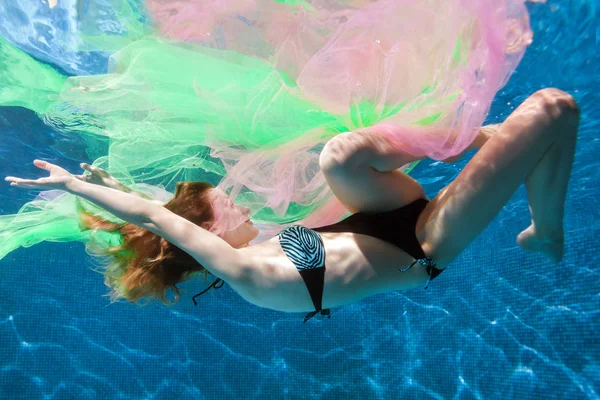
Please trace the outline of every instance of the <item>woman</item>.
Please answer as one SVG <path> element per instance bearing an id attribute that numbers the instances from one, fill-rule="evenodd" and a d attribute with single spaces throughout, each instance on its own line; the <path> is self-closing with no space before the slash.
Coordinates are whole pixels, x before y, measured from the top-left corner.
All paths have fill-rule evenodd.
<path id="1" fill-rule="evenodd" d="M 396 169 L 417 159 L 413 155 L 395 149 L 380 136 L 366 132 L 340 134 L 327 143 L 320 156 L 320 165 L 334 194 L 354 215 L 338 224 L 313 230 L 297 226 L 286 228 L 278 236 L 257 245 L 247 246 L 257 233 L 248 218 L 248 210 L 230 203 L 224 194 L 207 186 L 180 185 L 174 198 L 163 206 L 137 196 L 80 180 L 58 166 L 36 160 L 35 165 L 50 172 L 50 177 L 30 180 L 13 177 L 6 178 L 13 186 L 40 189 L 62 189 L 95 203 L 115 215 L 164 239 L 148 243 L 158 247 L 164 257 L 171 243 L 194 258 L 195 264 L 172 263 L 180 279 L 204 268 L 227 283 L 246 300 L 261 307 L 290 312 L 312 311 L 305 320 L 318 312 L 327 313 L 327 308 L 339 306 L 379 293 L 425 286 L 452 262 L 493 219 L 523 181 L 526 185 L 532 224 L 518 235 L 517 242 L 524 249 L 543 253 L 554 263 L 563 258 L 563 221 L 565 197 L 573 161 L 579 117 L 578 107 L 571 96 L 556 89 L 544 89 L 531 96 L 490 136 L 483 130 L 474 146 L 481 147 L 455 180 L 430 201 L 426 199 L 423 189 L 415 180 Z M 148 288 L 162 286 L 163 292 L 175 285 L 164 264 L 142 263 L 138 275 L 150 276 L 150 283 L 130 289 L 122 294 L 136 300 L 142 294 L 157 294 Z M 208 231 L 217 214 L 245 222 L 221 237 Z M 197 198 L 195 204 L 189 202 L 189 196 Z"/>

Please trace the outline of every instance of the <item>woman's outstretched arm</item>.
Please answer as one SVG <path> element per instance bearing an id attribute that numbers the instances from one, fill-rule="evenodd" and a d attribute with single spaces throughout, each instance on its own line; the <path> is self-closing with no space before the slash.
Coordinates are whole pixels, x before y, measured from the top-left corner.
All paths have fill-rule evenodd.
<path id="1" fill-rule="evenodd" d="M 248 271 L 244 268 L 245 263 L 239 252 L 219 237 L 175 214 L 155 202 L 134 195 L 110 188 L 85 182 L 77 179 L 67 171 L 60 167 L 37 159 L 34 163 L 37 167 L 50 171 L 50 177 L 30 180 L 13 177 L 5 178 L 14 186 L 31 189 L 40 189 L 47 190 L 52 189 L 65 190 L 73 194 L 90 201 L 116 216 L 128 222 L 149 230 L 190 254 L 212 274 L 227 281 L 242 278 Z"/>
<path id="2" fill-rule="evenodd" d="M 122 183 L 105 170 L 99 167 L 85 163 L 81 163 L 80 167 L 91 174 L 74 175 L 74 177 L 82 181 L 115 189 L 127 193 L 134 194 L 145 199 L 151 200 L 159 204 L 164 204 L 159 200 L 157 200 L 145 193 L 137 191 L 129 187 Z"/>
<path id="3" fill-rule="evenodd" d="M 69 192 L 92 202 L 124 220 L 139 226 L 152 232 L 185 251 L 193 257 L 214 275 L 227 281 L 236 278 L 243 272 L 239 252 L 219 237 L 208 231 L 177 215 L 162 206 L 150 200 L 144 199 L 136 195 L 105 187 L 91 184 L 74 179 L 66 186 Z"/>

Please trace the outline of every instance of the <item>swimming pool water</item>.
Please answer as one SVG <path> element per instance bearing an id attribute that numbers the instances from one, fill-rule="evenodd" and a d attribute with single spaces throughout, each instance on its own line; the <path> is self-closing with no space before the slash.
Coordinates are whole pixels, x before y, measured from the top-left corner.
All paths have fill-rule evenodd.
<path id="1" fill-rule="evenodd" d="M 226 287 L 203 296 L 197 308 L 187 296 L 173 308 L 154 305 L 142 308 L 123 303 L 110 304 L 101 276 L 92 270 L 81 244 L 44 244 L 11 253 L 0 262 L 0 399 L 484 399 L 600 399 L 600 244 L 599 107 L 598 34 L 595 0 L 550 0 L 545 4 L 530 4 L 534 42 L 509 84 L 498 95 L 487 122 L 500 122 L 530 93 L 552 85 L 573 94 L 583 111 L 575 164 L 566 205 L 566 252 L 564 262 L 553 266 L 537 255 L 521 252 L 514 238 L 530 221 L 523 187 L 488 228 L 427 290 L 376 296 L 335 310 L 331 319 L 302 324 L 302 315 L 263 310 L 248 304 Z M 18 174 L 35 176 L 32 158 L 49 159 L 76 171 L 79 162 L 89 161 L 81 143 L 71 137 L 52 131 L 25 109 L 0 107 L 0 175 Z M 0 15 L 18 15 L 20 19 L 0 19 L 0 33 L 36 56 L 70 73 L 94 70 L 99 73 L 106 64 L 105 54 L 89 54 L 80 59 L 64 52 L 54 53 L 26 30 L 15 30 L 13 24 L 24 26 L 37 17 L 23 12 L 31 2 L 23 1 L 20 13 L 11 9 L 8 2 L 0 6 Z M 422 162 L 413 173 L 431 196 L 456 176 L 466 159 L 455 165 Z M 0 213 L 11 214 L 36 194 L 0 184 Z M 182 286 L 191 295 L 207 284 L 197 279 Z"/>

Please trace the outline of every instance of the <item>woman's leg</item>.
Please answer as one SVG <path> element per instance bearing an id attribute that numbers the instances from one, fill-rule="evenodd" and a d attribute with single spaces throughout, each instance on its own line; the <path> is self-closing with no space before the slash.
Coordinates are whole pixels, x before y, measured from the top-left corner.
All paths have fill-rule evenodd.
<path id="1" fill-rule="evenodd" d="M 391 144 L 378 132 L 361 131 L 341 133 L 327 143 L 320 155 L 320 167 L 332 191 L 348 210 L 355 212 L 382 212 L 403 207 L 420 198 L 425 198 L 424 190 L 418 182 L 406 174 L 398 170 L 403 166 L 425 158 L 412 155 Z M 472 144 L 461 154 L 442 161 L 450 163 L 459 159 L 468 151 L 481 148 L 497 128 L 494 124 L 482 128 Z"/>
<path id="2" fill-rule="evenodd" d="M 489 139 L 494 134 L 495 134 L 500 126 L 500 124 L 494 124 L 482 127 L 478 133 L 478 135 L 468 148 L 458 155 L 453 157 L 450 157 L 441 161 L 445 163 L 453 163 L 459 160 L 467 153 L 473 150 L 479 150 Z"/>
<path id="3" fill-rule="evenodd" d="M 563 253 L 563 221 L 565 197 L 573 162 L 579 117 L 577 105 L 571 96 L 557 89 L 544 89 L 531 96 L 514 111 L 465 167 L 458 177 L 430 202 L 417 222 L 417 235 L 426 253 L 436 261 L 439 268 L 444 268 L 466 248 L 493 219 L 507 202 L 523 181 L 526 185 L 532 220 L 532 225 L 519 235 L 518 242 L 524 249 L 543 252 L 554 262 L 560 261 Z"/>
<path id="4" fill-rule="evenodd" d="M 348 132 L 337 135 L 327 143 L 320 155 L 320 167 L 330 187 L 335 195 L 350 212 L 384 212 L 405 206 L 418 199 L 425 197 L 424 190 L 416 180 L 397 169 L 405 165 L 420 159 L 393 146 L 379 134 L 368 132 Z"/>

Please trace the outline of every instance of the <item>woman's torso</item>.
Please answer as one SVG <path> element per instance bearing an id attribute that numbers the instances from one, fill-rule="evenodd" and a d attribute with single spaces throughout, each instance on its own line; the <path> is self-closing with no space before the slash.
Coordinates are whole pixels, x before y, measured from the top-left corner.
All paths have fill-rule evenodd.
<path id="1" fill-rule="evenodd" d="M 423 286 L 427 282 L 428 276 L 424 268 L 412 268 L 403 274 L 399 271 L 412 263 L 415 259 L 400 248 L 375 237 L 353 233 L 340 233 L 320 232 L 325 252 L 325 273 L 323 295 L 323 308 L 330 308 L 350 303 L 375 294 L 398 290 L 404 290 Z M 282 249 L 277 236 L 267 241 L 241 250 L 255 272 L 250 280 L 238 283 L 230 282 L 232 288 L 248 301 L 259 306 L 289 312 L 313 311 L 314 307 L 306 286 L 296 267 Z"/>

